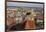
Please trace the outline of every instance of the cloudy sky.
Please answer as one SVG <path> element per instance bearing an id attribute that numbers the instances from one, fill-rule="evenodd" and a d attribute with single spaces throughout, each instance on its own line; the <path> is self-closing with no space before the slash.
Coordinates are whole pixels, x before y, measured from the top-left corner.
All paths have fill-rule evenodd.
<path id="1" fill-rule="evenodd" d="M 33 3 L 26 3 L 14 2 L 7 2 L 7 6 L 17 6 L 28 7 L 42 7 L 43 9 L 43 4 L 39 4 Z"/>

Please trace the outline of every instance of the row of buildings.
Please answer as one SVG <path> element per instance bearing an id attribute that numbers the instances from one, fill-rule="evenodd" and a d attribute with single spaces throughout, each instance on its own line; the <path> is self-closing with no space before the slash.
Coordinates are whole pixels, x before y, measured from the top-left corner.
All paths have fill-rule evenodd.
<path id="1" fill-rule="evenodd" d="M 30 21 L 31 20 L 34 21 L 32 22 L 33 25 L 36 24 L 35 22 L 39 23 L 38 22 L 43 22 L 43 11 L 42 8 L 39 9 L 38 8 L 36 9 L 36 7 L 35 8 L 30 8 L 29 7 L 28 8 L 27 7 L 25 8 L 25 7 L 13 7 L 11 8 L 11 7 L 9 7 L 7 8 L 7 21 L 8 22 L 7 25 L 11 25 L 12 23 L 15 23 L 18 24 L 18 23 L 24 22 L 24 21 L 22 21 L 23 20 L 23 16 L 26 20 L 28 20 L 27 17 L 28 16 L 29 19 L 31 17 Z M 26 15 L 27 13 L 30 13 L 30 15 Z M 27 28 L 26 29 L 28 29 L 29 27 L 28 27 L 25 25 Z M 10 19 L 8 20 L 8 18 Z M 36 25 L 34 26 L 35 27 Z M 11 19 L 13 19 L 11 20 Z M 36 21 L 35 20 L 36 19 Z M 28 22 L 29 23 L 29 21 Z M 26 16 L 26 17 L 25 16 Z M 26 22 L 27 23 L 27 22 Z M 34 23 L 33 22 L 34 22 Z M 30 24 L 31 24 L 31 23 Z M 29 25 L 28 25 L 29 26 Z"/>

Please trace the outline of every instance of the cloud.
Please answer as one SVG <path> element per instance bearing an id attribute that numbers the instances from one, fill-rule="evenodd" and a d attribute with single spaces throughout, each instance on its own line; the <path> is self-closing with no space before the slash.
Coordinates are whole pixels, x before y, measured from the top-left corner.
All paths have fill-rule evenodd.
<path id="1" fill-rule="evenodd" d="M 42 7 L 43 9 L 43 4 L 39 4 L 33 3 L 25 3 L 13 2 L 7 2 L 7 6 L 18 6 L 29 7 Z"/>

